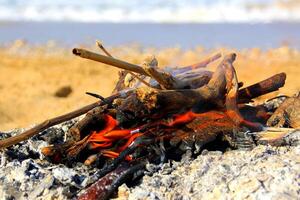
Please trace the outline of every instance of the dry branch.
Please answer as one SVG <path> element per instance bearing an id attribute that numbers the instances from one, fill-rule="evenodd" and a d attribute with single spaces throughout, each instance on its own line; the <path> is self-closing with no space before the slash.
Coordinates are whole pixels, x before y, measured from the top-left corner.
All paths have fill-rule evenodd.
<path id="1" fill-rule="evenodd" d="M 100 41 L 96 40 L 96 44 L 107 56 L 112 57 L 113 57 L 104 47 L 102 43 Z"/>
<path id="2" fill-rule="evenodd" d="M 113 58 L 113 57 L 106 49 L 101 42 L 97 40 L 96 43 L 99 48 L 109 57 Z M 145 81 L 135 74 L 133 72 L 125 70 L 127 71 L 125 72 L 127 72 L 133 76 L 133 77 L 137 79 L 142 83 L 149 87 L 152 87 L 150 84 Z"/>
<path id="3" fill-rule="evenodd" d="M 174 77 L 169 73 L 165 72 L 160 72 L 158 68 L 156 59 L 155 57 L 146 58 L 142 66 L 145 72 L 151 77 L 158 82 L 162 89 L 179 89 L 190 86 L 188 84 Z"/>
<path id="4" fill-rule="evenodd" d="M 66 114 L 53 118 L 47 120 L 24 132 L 20 134 L 6 139 L 0 140 L 0 149 L 2 149 L 11 146 L 27 139 L 39 133 L 52 126 L 56 125 L 65 121 L 70 120 L 83 114 L 84 114 L 89 111 L 96 107 L 103 105 L 103 102 L 99 101 L 94 103 L 93 103 L 76 110 Z M 120 94 L 117 94 L 106 98 L 106 102 L 110 102 L 112 101 L 116 98 L 120 96 Z"/>
<path id="5" fill-rule="evenodd" d="M 250 101 L 252 99 L 260 96 L 277 90 L 283 86 L 284 86 L 286 78 L 286 74 L 284 73 L 279 73 L 269 78 L 247 87 L 240 90 L 238 95 L 241 103 L 242 102 L 245 103 Z"/>
<path id="6" fill-rule="evenodd" d="M 138 73 L 144 75 L 148 76 L 148 75 L 143 69 L 143 68 L 137 65 L 126 62 L 115 58 L 102 55 L 86 50 L 82 49 L 74 48 L 73 50 L 73 54 L 87 59 L 92 60 L 103 63 L 120 68 L 126 70 Z"/>
<path id="7" fill-rule="evenodd" d="M 185 67 L 181 67 L 180 70 L 182 70 L 186 71 L 200 68 L 204 68 L 205 67 L 209 64 L 217 60 L 222 57 L 221 53 L 218 53 L 214 55 L 213 56 L 208 58 L 209 59 L 205 59 L 205 60 L 198 63 L 193 64 Z"/>
<path id="8" fill-rule="evenodd" d="M 158 72 L 160 71 L 153 69 L 155 68 L 145 68 L 120 60 L 114 58 L 109 56 L 105 56 L 88 51 L 87 50 L 74 48 L 73 51 L 74 54 L 81 57 L 92 60 L 107 64 L 113 66 L 126 70 L 133 72 L 140 73 L 138 74 L 149 76 L 153 78 L 163 85 L 166 84 L 169 84 L 165 86 L 169 89 L 178 89 L 186 87 L 189 83 L 183 83 L 182 81 L 178 80 L 170 74 L 165 72 Z M 147 71 L 144 70 L 146 69 Z"/>

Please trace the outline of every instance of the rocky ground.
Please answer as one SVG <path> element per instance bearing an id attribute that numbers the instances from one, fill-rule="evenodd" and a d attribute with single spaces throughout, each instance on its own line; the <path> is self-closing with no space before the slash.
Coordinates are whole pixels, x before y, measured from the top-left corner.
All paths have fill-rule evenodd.
<path id="1" fill-rule="evenodd" d="M 117 199 L 300 199 L 300 130 L 290 135 L 289 140 L 293 142 L 287 146 L 277 147 L 259 145 L 252 150 L 232 150 L 224 152 L 204 150 L 196 159 L 190 157 L 187 152 L 180 162 L 170 161 L 160 166 L 148 164 L 146 174 L 136 186 L 130 188 L 124 184 L 119 188 Z M 51 128 L 25 142 L 0 152 L 1 167 L 0 176 L 0 196 L 4 199 L 68 199 L 86 185 L 95 170 L 76 162 L 72 168 L 62 165 L 51 164 L 41 155 L 40 148 L 47 145 L 57 139 L 62 138 L 67 130 L 75 121 L 70 121 Z M 1 138 L 17 134 L 22 130 L 14 131 L 0 134 Z"/>
<path id="2" fill-rule="evenodd" d="M 181 162 L 171 162 L 165 165 L 156 173 L 150 176 L 148 175 L 144 176 L 141 184 L 133 188 L 128 188 L 125 184 L 119 189 L 119 193 L 129 199 L 180 199 L 184 200 L 191 199 L 274 199 L 300 199 L 300 144 L 296 146 L 275 147 L 260 145 L 250 151 L 236 150 L 223 153 L 219 151 L 203 151 L 202 154 L 195 159 L 186 159 Z M 300 132 L 298 132 L 298 137 L 300 136 Z"/>

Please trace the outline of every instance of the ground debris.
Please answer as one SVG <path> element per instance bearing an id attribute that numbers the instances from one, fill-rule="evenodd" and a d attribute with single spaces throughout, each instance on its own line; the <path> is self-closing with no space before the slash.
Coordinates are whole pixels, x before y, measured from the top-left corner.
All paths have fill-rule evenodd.
<path id="1" fill-rule="evenodd" d="M 264 198 L 273 199 L 299 199 L 300 195 L 299 185 L 300 183 L 299 175 L 300 163 L 300 146 L 273 147 L 260 145 L 249 151 L 237 150 L 224 152 L 223 154 L 210 152 L 204 155 L 200 155 L 190 163 L 178 162 L 172 161 L 173 166 L 171 174 L 165 174 L 163 168 L 151 176 L 147 175 L 142 178 L 141 184 L 130 189 L 124 185 L 119 189 L 123 194 L 125 190 L 129 200 L 138 199 L 216 199 L 260 199 Z M 300 136 L 300 131 L 296 133 Z"/>

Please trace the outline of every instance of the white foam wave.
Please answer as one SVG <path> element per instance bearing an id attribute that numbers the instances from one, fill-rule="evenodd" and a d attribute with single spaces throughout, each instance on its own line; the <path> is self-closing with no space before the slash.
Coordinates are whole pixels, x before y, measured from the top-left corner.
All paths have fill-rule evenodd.
<path id="1" fill-rule="evenodd" d="M 66 21 L 89 22 L 170 22 L 174 23 L 187 22 L 218 23 L 216 22 L 262 22 L 285 21 L 300 21 L 300 3 L 292 7 L 286 7 L 273 2 L 276 0 L 264 0 L 264 6 L 249 6 L 249 2 L 253 2 L 253 0 L 244 1 L 236 0 L 199 1 L 193 0 L 184 1 L 176 0 L 153 0 L 150 2 L 135 0 L 117 0 L 113 1 L 105 0 L 100 1 L 92 0 L 81 1 L 77 0 L 70 1 L 48 0 L 39 1 L 35 0 L 16 0 L 12 1 L 8 0 L 0 0 L 0 20 L 19 21 Z"/>

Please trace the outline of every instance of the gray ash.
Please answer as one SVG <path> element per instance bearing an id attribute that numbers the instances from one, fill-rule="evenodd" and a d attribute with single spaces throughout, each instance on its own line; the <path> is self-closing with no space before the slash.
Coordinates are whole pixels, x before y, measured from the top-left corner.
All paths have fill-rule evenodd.
<path id="1" fill-rule="evenodd" d="M 76 163 L 70 168 L 62 164 L 57 165 L 47 161 L 41 153 L 40 149 L 54 142 L 59 143 L 64 141 L 65 133 L 77 120 L 72 120 L 53 127 L 52 127 L 33 137 L 28 140 L 8 148 L 0 152 L 0 165 L 1 169 L 0 174 L 0 196 L 4 199 L 69 199 L 81 189 L 85 187 L 91 175 L 95 173 L 96 169 L 89 168 L 80 163 Z M 8 132 L 4 132 L 0 134 L 0 139 L 7 138 L 20 133 L 24 130 L 19 129 Z"/>

